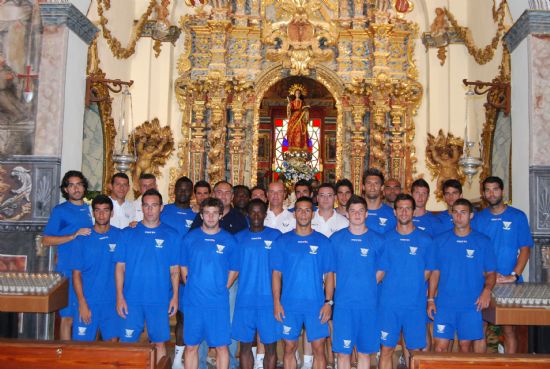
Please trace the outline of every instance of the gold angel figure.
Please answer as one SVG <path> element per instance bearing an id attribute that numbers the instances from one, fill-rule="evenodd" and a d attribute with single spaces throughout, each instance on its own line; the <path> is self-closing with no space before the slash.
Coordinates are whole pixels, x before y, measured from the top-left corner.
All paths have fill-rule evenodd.
<path id="1" fill-rule="evenodd" d="M 462 156 L 464 143 L 462 138 L 453 136 L 450 132 L 445 136 L 441 129 L 436 137 L 428 133 L 428 141 L 426 149 L 426 162 L 433 179 L 437 178 L 437 187 L 434 192 L 439 202 L 443 199 L 442 188 L 442 184 L 449 179 L 458 179 L 463 185 L 465 178 L 458 164 L 460 157 Z"/>
<path id="2" fill-rule="evenodd" d="M 134 133 L 130 136 L 130 148 L 134 148 L 137 152 L 137 159 L 132 168 L 132 174 L 134 191 L 138 191 L 138 179 L 142 173 L 151 173 L 158 177 L 160 174 L 160 168 L 166 164 L 166 162 L 174 150 L 174 139 L 169 125 L 161 128 L 158 118 L 154 118 L 151 122 L 147 121 L 135 129 Z"/>

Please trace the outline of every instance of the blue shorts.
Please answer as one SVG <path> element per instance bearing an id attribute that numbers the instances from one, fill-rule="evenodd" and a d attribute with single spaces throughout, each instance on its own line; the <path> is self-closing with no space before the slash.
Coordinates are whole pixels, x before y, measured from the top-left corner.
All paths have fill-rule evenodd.
<path id="1" fill-rule="evenodd" d="M 75 308 L 75 313 L 73 319 L 73 326 L 72 339 L 76 341 L 95 341 L 97 330 L 100 329 L 102 340 L 108 340 L 119 337 L 120 331 L 121 320 L 116 311 L 115 303 L 109 304 L 105 303 L 103 304 L 90 304 L 89 308 L 91 312 L 91 322 L 86 324 L 80 320 L 80 317 L 78 307 Z"/>
<path id="2" fill-rule="evenodd" d="M 390 347 L 396 347 L 402 330 L 405 341 L 406 347 L 413 350 L 421 349 L 426 347 L 426 312 L 424 308 L 416 309 L 379 309 L 380 342 L 383 346 Z"/>
<path id="3" fill-rule="evenodd" d="M 378 352 L 379 348 L 379 332 L 377 324 L 377 317 L 376 310 L 372 308 L 349 308 L 336 305 L 334 310 L 333 321 L 333 330 L 332 343 L 334 352 L 342 354 L 351 354 L 353 349 L 356 345 L 358 353 L 367 354 Z"/>
<path id="4" fill-rule="evenodd" d="M 260 338 L 260 342 L 264 344 L 270 344 L 278 341 L 281 337 L 281 323 L 276 320 L 274 316 L 273 307 L 267 308 L 246 308 L 236 307 L 235 310 L 231 329 L 232 333 L 232 338 L 238 341 L 246 343 L 255 342 L 256 332 L 258 332 Z"/>
<path id="5" fill-rule="evenodd" d="M 478 340 L 483 338 L 483 326 L 482 315 L 480 311 L 472 310 L 457 310 L 445 308 L 438 308 L 436 315 L 435 313 L 433 334 L 435 338 L 439 338 L 453 340 L 456 331 L 459 340 Z"/>
<path id="6" fill-rule="evenodd" d="M 137 342 L 144 328 L 144 322 L 147 326 L 147 331 L 150 341 L 154 343 L 160 343 L 170 340 L 170 335 L 168 305 L 136 305 L 128 304 L 128 313 L 125 319 L 121 319 L 121 328 L 119 337 L 121 342 Z"/>
<path id="7" fill-rule="evenodd" d="M 282 333 L 281 338 L 292 341 L 298 340 L 303 326 L 305 326 L 307 333 L 308 343 L 320 339 L 325 338 L 329 336 L 329 331 L 328 322 L 323 324 L 319 318 L 320 308 L 319 311 L 305 313 L 289 312 L 285 312 L 285 317 L 282 324 L 281 331 Z"/>
<path id="8" fill-rule="evenodd" d="M 184 307 L 184 342 L 190 346 L 194 346 L 198 345 L 205 340 L 209 347 L 217 347 L 228 346 L 231 342 L 231 338 L 230 329 L 231 329 L 229 308 L 213 309 L 207 309 L 200 307 Z"/>
<path id="9" fill-rule="evenodd" d="M 71 318 L 74 316 L 75 312 L 78 313 L 77 300 L 75 291 L 74 291 L 72 275 L 72 271 L 57 271 L 69 280 L 68 301 L 68 305 L 64 308 L 62 308 L 59 312 L 60 317 L 65 318 L 69 317 Z"/>

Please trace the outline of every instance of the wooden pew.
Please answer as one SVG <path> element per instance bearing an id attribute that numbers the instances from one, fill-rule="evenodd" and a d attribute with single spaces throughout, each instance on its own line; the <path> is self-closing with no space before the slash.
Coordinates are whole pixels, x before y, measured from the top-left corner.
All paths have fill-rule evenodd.
<path id="1" fill-rule="evenodd" d="M 22 368 L 43 369 L 53 368 L 58 369 L 147 369 L 169 369 L 171 365 L 170 359 L 165 356 L 156 365 L 156 351 L 153 344 L 134 344 L 103 342 L 86 343 L 66 341 L 48 341 L 14 340 L 0 339 L 0 369 L 18 369 Z"/>
<path id="2" fill-rule="evenodd" d="M 411 365 L 411 369 L 535 369 L 550 368 L 550 355 L 526 354 L 503 355 L 501 354 L 475 354 L 445 353 L 420 352 L 418 353 L 412 353 Z"/>

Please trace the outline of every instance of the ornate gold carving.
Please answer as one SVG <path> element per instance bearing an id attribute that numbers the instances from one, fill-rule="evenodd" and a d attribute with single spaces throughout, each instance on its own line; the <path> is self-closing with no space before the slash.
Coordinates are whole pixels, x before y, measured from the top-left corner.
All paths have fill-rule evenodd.
<path id="1" fill-rule="evenodd" d="M 160 169 L 166 162 L 171 155 L 174 149 L 174 139 L 169 125 L 161 128 L 158 118 L 154 118 L 151 122 L 147 121 L 136 128 L 130 137 L 130 149 L 135 148 L 137 156 L 137 161 L 132 167 L 132 176 L 135 192 L 139 191 L 138 184 L 139 176 L 143 173 L 151 173 L 158 177 L 161 176 Z"/>
<path id="2" fill-rule="evenodd" d="M 273 61 L 282 61 L 284 68 L 290 68 L 291 75 L 309 75 L 313 64 L 330 60 L 333 55 L 332 49 L 320 47 L 322 40 L 325 46 L 332 45 L 337 38 L 336 31 L 333 24 L 322 20 L 315 20 L 315 11 L 319 10 L 321 6 L 320 1 L 294 0 L 281 1 L 281 9 L 283 13 L 291 16 L 288 20 L 266 25 L 262 30 L 264 34 L 262 38 L 262 43 L 276 46 L 280 42 L 280 46 L 267 50 L 266 59 Z"/>
<path id="3" fill-rule="evenodd" d="M 464 142 L 462 138 L 456 137 L 449 132 L 446 136 L 441 129 L 436 138 L 428 132 L 428 137 L 426 151 L 426 163 L 433 179 L 437 178 L 436 190 L 434 192 L 438 201 L 442 201 L 442 183 L 448 179 L 457 179 L 463 184 L 466 179 L 460 168 L 458 162 L 463 152 L 463 148 Z"/>

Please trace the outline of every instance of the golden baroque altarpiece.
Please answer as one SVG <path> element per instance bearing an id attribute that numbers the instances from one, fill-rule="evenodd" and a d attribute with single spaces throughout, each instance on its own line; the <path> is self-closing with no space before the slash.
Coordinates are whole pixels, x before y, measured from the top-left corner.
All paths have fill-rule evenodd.
<path id="1" fill-rule="evenodd" d="M 414 60 L 415 41 L 418 36 L 418 25 L 403 19 L 387 1 L 373 0 L 332 1 L 328 0 L 218 0 L 209 2 L 211 6 L 197 8 L 195 14 L 182 17 L 180 26 L 185 36 L 185 50 L 178 60 L 179 77 L 175 84 L 176 94 L 183 116 L 181 131 L 183 139 L 177 148 L 179 167 L 170 169 L 170 184 L 180 175 L 187 175 L 194 181 L 205 178 L 212 182 L 226 178 L 233 183 L 255 184 L 258 148 L 259 112 L 263 97 L 267 90 L 280 80 L 294 76 L 308 77 L 325 86 L 333 96 L 337 113 L 337 149 L 336 178 L 351 178 L 355 188 L 359 191 L 363 171 L 367 166 L 380 168 L 389 176 L 400 179 L 407 189 L 415 173 L 414 124 L 413 119 L 423 94 Z"/>

